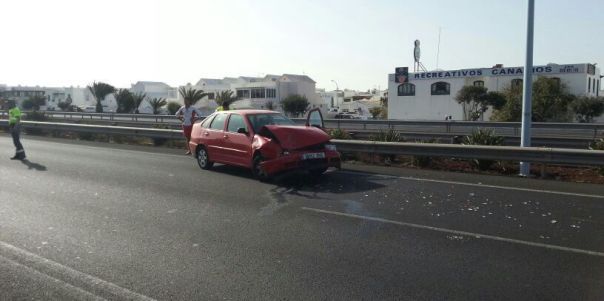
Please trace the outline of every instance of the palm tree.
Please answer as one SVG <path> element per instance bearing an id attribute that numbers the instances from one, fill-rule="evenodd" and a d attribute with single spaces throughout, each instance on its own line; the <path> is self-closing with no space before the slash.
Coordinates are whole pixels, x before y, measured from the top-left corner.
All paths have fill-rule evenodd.
<path id="1" fill-rule="evenodd" d="M 195 104 L 204 97 L 207 96 L 207 93 L 204 93 L 203 90 L 199 90 L 192 88 L 188 87 L 180 87 L 179 90 L 180 95 L 182 96 L 185 102 L 189 101 L 191 106 Z"/>
<path id="2" fill-rule="evenodd" d="M 101 102 L 106 96 L 110 94 L 115 92 L 115 88 L 111 85 L 101 82 L 93 82 L 93 84 L 88 86 L 87 86 L 89 90 L 97 102 L 96 107 L 96 111 L 97 113 L 101 113 L 103 112 L 103 108 Z"/>
<path id="3" fill-rule="evenodd" d="M 165 98 L 153 98 L 153 99 L 149 101 L 149 102 L 153 109 L 153 114 L 159 114 L 159 109 L 168 104 Z"/>
<path id="4" fill-rule="evenodd" d="M 215 100 L 218 105 L 223 107 L 224 110 L 229 110 L 229 106 L 238 99 L 236 98 L 238 97 L 233 96 L 234 92 L 230 90 L 226 90 L 224 91 L 218 92 Z"/>
<path id="5" fill-rule="evenodd" d="M 114 94 L 117 104 L 117 113 L 126 113 L 131 112 L 134 107 L 134 100 L 131 93 L 128 89 L 118 89 Z"/>
<path id="6" fill-rule="evenodd" d="M 131 96 L 134 101 L 134 108 L 135 112 L 134 113 L 138 114 L 139 112 L 139 107 L 142 102 L 146 97 L 146 93 L 138 92 L 137 93 L 133 93 L 132 96 Z"/>

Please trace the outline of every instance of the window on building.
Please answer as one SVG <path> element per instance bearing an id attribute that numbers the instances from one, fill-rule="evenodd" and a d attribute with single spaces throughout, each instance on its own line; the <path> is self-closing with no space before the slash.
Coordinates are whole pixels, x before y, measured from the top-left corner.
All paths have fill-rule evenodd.
<path id="1" fill-rule="evenodd" d="M 592 83 L 593 92 L 595 93 L 596 91 L 596 80 L 597 79 L 593 78 Z"/>
<path id="2" fill-rule="evenodd" d="M 276 89 L 266 89 L 266 98 L 276 98 Z"/>
<path id="3" fill-rule="evenodd" d="M 242 89 L 241 90 L 237 90 L 237 97 L 240 98 L 249 98 L 250 96 L 250 90 L 246 90 Z"/>
<path id="4" fill-rule="evenodd" d="M 599 96 L 600 86 L 600 80 L 597 81 L 596 96 Z"/>
<path id="5" fill-rule="evenodd" d="M 415 96 L 415 85 L 410 83 L 403 83 L 398 86 L 398 91 L 397 95 L 400 96 Z"/>
<path id="6" fill-rule="evenodd" d="M 446 82 L 436 82 L 431 85 L 431 95 L 449 95 L 450 93 L 450 84 Z"/>
<path id="7" fill-rule="evenodd" d="M 215 99 L 215 93 L 209 93 L 207 94 L 208 98 L 208 99 L 212 100 Z"/>
<path id="8" fill-rule="evenodd" d="M 522 87 L 523 83 L 523 80 L 521 79 L 512 79 L 511 84 L 511 86 L 515 88 Z"/>
<path id="9" fill-rule="evenodd" d="M 591 90 L 591 79 L 589 78 L 587 79 L 588 83 L 588 90 L 587 88 L 588 94 Z"/>
<path id="10" fill-rule="evenodd" d="M 265 89 L 263 88 L 251 88 L 251 98 L 265 98 Z"/>
<path id="11" fill-rule="evenodd" d="M 561 79 L 557 77 L 553 77 L 552 79 L 556 84 L 559 88 L 560 87 L 561 81 Z"/>
<path id="12" fill-rule="evenodd" d="M 484 87 L 484 81 L 480 80 L 475 81 L 473 82 L 473 86 L 478 87 Z"/>
<path id="13" fill-rule="evenodd" d="M 211 129 L 218 130 L 223 130 L 224 128 L 224 126 L 226 114 L 217 114 L 213 120 L 210 126 Z"/>

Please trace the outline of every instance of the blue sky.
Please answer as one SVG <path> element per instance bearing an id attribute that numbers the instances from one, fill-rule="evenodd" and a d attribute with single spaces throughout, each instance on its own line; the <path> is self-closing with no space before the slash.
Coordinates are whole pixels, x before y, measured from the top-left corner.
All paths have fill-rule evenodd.
<path id="1" fill-rule="evenodd" d="M 435 69 L 439 27 L 442 32 L 438 68 L 445 69 L 488 67 L 500 63 L 509 66 L 523 65 L 526 25 L 526 0 L 433 0 L 411 1 L 311 0 L 307 1 L 265 0 L 154 0 L 150 1 L 134 0 L 81 1 L 75 0 L 10 0 L 3 2 L 3 16 L 0 20 L 5 47 L 0 48 L 3 65 L 0 75 L 0 83 L 50 86 L 85 85 L 95 80 L 106 81 L 120 87 L 126 87 L 139 80 L 164 81 L 174 86 L 196 81 L 201 77 L 248 76 L 288 73 L 306 74 L 316 80 L 319 88 L 335 89 L 332 79 L 337 81 L 340 87 L 364 90 L 376 87 L 385 88 L 387 75 L 397 66 L 413 66 L 413 40 L 420 39 L 422 43 L 422 61 L 428 69 Z M 594 0 L 565 1 L 559 0 L 536 0 L 535 45 L 535 63 L 604 63 L 604 1 Z"/>

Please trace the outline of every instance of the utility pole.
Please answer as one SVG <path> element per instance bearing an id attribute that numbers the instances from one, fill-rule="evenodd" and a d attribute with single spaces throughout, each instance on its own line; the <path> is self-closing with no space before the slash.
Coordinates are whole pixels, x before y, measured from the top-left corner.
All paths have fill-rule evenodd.
<path id="1" fill-rule="evenodd" d="M 527 23 L 527 31 L 526 54 L 524 70 L 523 90 L 522 119 L 521 147 L 531 147 L 532 108 L 532 92 L 533 46 L 534 22 L 534 0 L 528 0 Z M 520 175 L 525 177 L 530 176 L 530 162 L 520 162 Z"/>

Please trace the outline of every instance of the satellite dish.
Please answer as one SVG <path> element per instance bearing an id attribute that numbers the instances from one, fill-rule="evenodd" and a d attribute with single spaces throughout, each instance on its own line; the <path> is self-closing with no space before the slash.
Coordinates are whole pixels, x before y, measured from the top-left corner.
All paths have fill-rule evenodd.
<path id="1" fill-rule="evenodd" d="M 415 45 L 414 50 L 414 59 L 417 64 L 420 60 L 420 42 L 419 40 L 415 40 L 414 45 Z"/>

